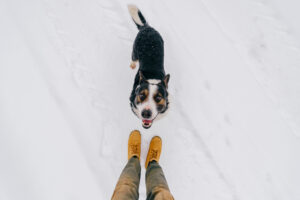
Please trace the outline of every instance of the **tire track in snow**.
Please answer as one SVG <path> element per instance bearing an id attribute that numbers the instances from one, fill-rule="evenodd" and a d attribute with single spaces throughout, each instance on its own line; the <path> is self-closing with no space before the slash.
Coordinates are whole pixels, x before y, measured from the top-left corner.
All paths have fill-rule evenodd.
<path id="1" fill-rule="evenodd" d="M 267 98 L 277 110 L 281 118 L 294 135 L 298 137 L 299 128 L 293 119 L 298 116 L 297 114 L 289 112 L 288 104 L 282 105 L 277 99 L 281 96 L 285 96 L 277 93 L 268 83 L 268 79 L 273 77 L 261 77 L 252 69 L 259 65 L 265 68 L 271 68 L 273 67 L 280 72 L 284 67 L 289 66 L 288 70 L 294 70 L 294 73 L 300 75 L 299 70 L 292 66 L 299 66 L 300 62 L 299 48 L 294 39 L 282 22 L 278 16 L 276 18 L 276 12 L 264 1 L 260 0 L 254 1 L 250 1 L 250 3 L 253 7 L 254 16 L 252 16 L 255 22 L 260 35 L 259 42 L 257 40 L 251 41 L 239 41 L 223 25 L 224 24 L 206 3 L 202 0 L 203 4 L 205 7 L 211 18 L 219 28 L 221 33 L 226 37 L 239 56 L 245 63 L 249 69 L 248 70 L 263 91 Z M 284 58 L 285 63 L 273 63 L 270 57 L 263 52 L 269 44 L 274 45 L 272 41 L 267 40 L 277 37 L 275 43 L 283 48 L 289 55 L 282 54 L 275 48 L 271 49 L 273 50 L 274 61 L 282 61 L 276 58 Z M 280 191 L 280 186 L 270 179 L 268 181 L 274 190 L 269 192 L 273 199 L 282 199 L 283 195 Z M 256 43 L 258 43 L 256 54 L 252 58 L 256 59 L 257 63 L 250 62 L 248 55 L 243 55 L 243 50 L 240 48 L 250 49 L 255 47 Z M 300 85 L 293 87 L 294 93 L 300 90 Z M 294 108 L 297 108 L 297 104 L 293 103 Z M 289 89 L 287 84 L 285 89 Z M 280 70 L 280 64 L 283 66 Z M 281 79 L 277 80 L 279 84 Z M 264 171 L 268 171 L 265 167 Z M 288 63 L 290 60 L 293 62 Z M 274 56 L 275 53 L 278 56 Z M 287 198 L 290 195 L 286 195 Z M 292 96 L 291 93 L 288 95 Z"/>
<path id="2" fill-rule="evenodd" d="M 275 107 L 283 120 L 291 130 L 294 135 L 298 137 L 300 132 L 300 129 L 298 121 L 300 121 L 299 116 L 300 111 L 297 102 L 292 102 L 292 107 L 289 102 L 284 102 L 287 100 L 280 100 L 279 96 L 291 96 L 295 99 L 300 99 L 300 94 L 296 97 L 295 95 L 300 93 L 300 85 L 295 86 L 290 85 L 287 80 L 283 88 L 276 78 L 280 78 L 281 74 L 285 71 L 287 66 L 290 68 L 286 71 L 293 70 L 295 74 L 300 75 L 300 71 L 296 66 L 300 66 L 300 48 L 293 37 L 289 32 L 287 27 L 283 25 L 283 24 L 275 10 L 263 0 L 249 1 L 249 6 L 253 8 L 253 13 L 252 17 L 257 29 L 260 33 L 257 37 L 250 40 L 239 41 L 222 25 L 221 21 L 208 5 L 210 4 L 204 0 L 200 0 L 211 18 L 219 28 L 221 33 L 224 35 L 235 49 L 240 58 L 244 60 L 249 69 L 249 72 L 264 91 L 266 96 Z M 277 73 L 273 78 L 266 71 L 265 77 L 261 77 L 255 70 L 256 65 L 259 65 L 259 71 L 269 69 Z M 274 46 L 273 42 L 269 42 L 268 40 L 276 37 L 276 45 L 280 46 L 280 48 L 276 47 L 271 49 L 271 55 L 266 51 L 269 43 Z M 280 53 L 280 49 L 285 49 L 288 55 Z M 281 63 L 282 60 L 291 61 L 294 63 Z M 250 58 L 254 58 L 257 62 L 253 63 Z M 287 93 L 285 92 L 288 91 L 288 95 L 279 95 Z M 282 59 L 282 57 L 287 57 L 286 59 Z M 286 98 L 290 101 L 291 98 Z M 273 70 L 274 67 L 277 70 Z"/>
<path id="3" fill-rule="evenodd" d="M 275 57 L 271 59 L 267 57 L 264 61 L 262 58 L 264 55 L 264 49 L 259 48 L 255 48 L 253 57 L 257 60 L 262 67 L 266 69 L 271 68 L 275 68 L 278 76 L 286 70 L 293 70 L 295 74 L 300 75 L 300 70 L 295 67 L 300 65 L 300 48 L 291 34 L 288 27 L 284 25 L 282 21 L 278 12 L 265 1 L 261 0 L 255 0 L 252 4 L 253 8 L 258 12 L 255 16 L 255 22 L 261 32 L 262 37 L 259 38 L 259 43 L 265 48 L 269 46 L 270 41 L 269 40 L 275 38 L 276 44 L 286 51 L 282 54 L 279 49 L 272 48 L 272 52 L 271 53 L 275 54 L 280 55 L 280 59 Z M 299 137 L 300 130 L 299 123 L 297 123 L 300 119 L 297 119 L 297 113 L 292 113 L 297 110 L 299 117 L 300 109 L 295 109 L 295 105 L 289 109 L 289 102 L 285 102 L 278 100 L 278 92 L 280 93 L 286 90 L 290 90 L 290 86 L 286 84 L 282 89 L 283 91 L 277 91 L 277 87 L 274 91 L 268 84 L 264 84 L 264 89 L 271 100 L 271 101 L 277 108 L 283 120 L 288 125 L 292 132 L 295 136 Z M 298 83 L 298 87 L 294 87 L 292 92 L 300 94 L 300 86 Z M 281 60 L 282 58 L 286 58 L 283 64 Z M 271 92 L 265 90 L 273 90 Z M 286 95 L 291 96 L 291 93 Z M 299 94 L 297 99 L 300 98 Z M 262 82 L 260 79 L 260 83 Z M 266 82 L 268 81 L 264 80 Z"/>

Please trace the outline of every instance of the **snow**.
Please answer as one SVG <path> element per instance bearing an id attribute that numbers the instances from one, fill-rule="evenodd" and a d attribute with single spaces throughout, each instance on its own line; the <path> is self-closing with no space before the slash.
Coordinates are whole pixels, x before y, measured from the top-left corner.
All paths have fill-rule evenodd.
<path id="1" fill-rule="evenodd" d="M 141 166 L 144 164 L 149 142 L 154 135 L 162 136 L 163 150 L 160 163 L 163 168 L 172 193 L 176 199 L 243 200 L 300 200 L 300 156 L 300 80 L 300 50 L 300 27 L 297 23 L 299 16 L 296 1 L 263 0 L 225 1 L 217 0 L 165 1 L 92 0 L 88 1 L 54 0 L 32 1 L 2 0 L 0 4 L 0 22 L 1 26 L 0 53 L 0 200 L 79 199 L 109 199 L 120 174 L 127 161 L 127 141 L 130 130 L 139 129 L 142 133 L 142 145 Z M 129 97 L 136 71 L 129 69 L 132 44 L 137 31 L 125 6 L 129 3 L 134 3 L 140 8 L 149 23 L 159 31 L 165 40 L 165 71 L 171 74 L 170 84 L 171 104 L 168 115 L 155 123 L 149 130 L 142 129 L 141 123 L 130 110 Z M 140 199 L 145 199 L 144 166 L 140 187 Z"/>

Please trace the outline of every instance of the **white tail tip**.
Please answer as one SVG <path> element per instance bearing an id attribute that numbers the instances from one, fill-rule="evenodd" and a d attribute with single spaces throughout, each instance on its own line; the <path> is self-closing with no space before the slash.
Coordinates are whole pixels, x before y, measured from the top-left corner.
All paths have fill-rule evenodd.
<path id="1" fill-rule="evenodd" d="M 129 4 L 128 7 L 129 12 L 131 16 L 135 22 L 136 23 L 141 26 L 142 26 L 144 25 L 141 20 L 138 14 L 139 10 L 135 5 Z"/>

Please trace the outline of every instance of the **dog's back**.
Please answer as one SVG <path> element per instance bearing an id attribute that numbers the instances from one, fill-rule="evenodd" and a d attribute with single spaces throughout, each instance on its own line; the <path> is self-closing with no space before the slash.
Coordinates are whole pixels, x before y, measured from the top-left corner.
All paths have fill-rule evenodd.
<path id="1" fill-rule="evenodd" d="M 139 70 L 142 71 L 144 76 L 148 79 L 163 79 L 165 75 L 164 68 L 164 43 L 162 38 L 158 32 L 153 28 L 149 26 L 144 17 L 138 9 L 138 8 L 130 4 L 128 7 L 133 20 L 137 26 L 139 31 L 134 42 L 133 50 L 132 55 L 132 61 L 139 61 L 139 66 L 140 66 Z"/>

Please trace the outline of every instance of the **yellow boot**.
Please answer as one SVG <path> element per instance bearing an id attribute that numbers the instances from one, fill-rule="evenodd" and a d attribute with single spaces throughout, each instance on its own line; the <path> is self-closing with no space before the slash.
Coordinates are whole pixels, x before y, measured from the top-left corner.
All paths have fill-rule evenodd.
<path id="1" fill-rule="evenodd" d="M 153 161 L 154 159 L 157 162 L 159 162 L 160 155 L 161 153 L 162 145 L 162 141 L 160 137 L 158 136 L 154 136 L 151 141 L 150 143 L 148 152 L 147 157 L 145 164 L 145 168 L 147 169 L 149 162 Z"/>
<path id="2" fill-rule="evenodd" d="M 132 131 L 129 137 L 128 144 L 128 161 L 131 157 L 136 156 L 137 156 L 139 160 L 140 159 L 141 145 L 141 135 L 139 131 L 137 130 L 133 130 L 135 131 Z"/>

